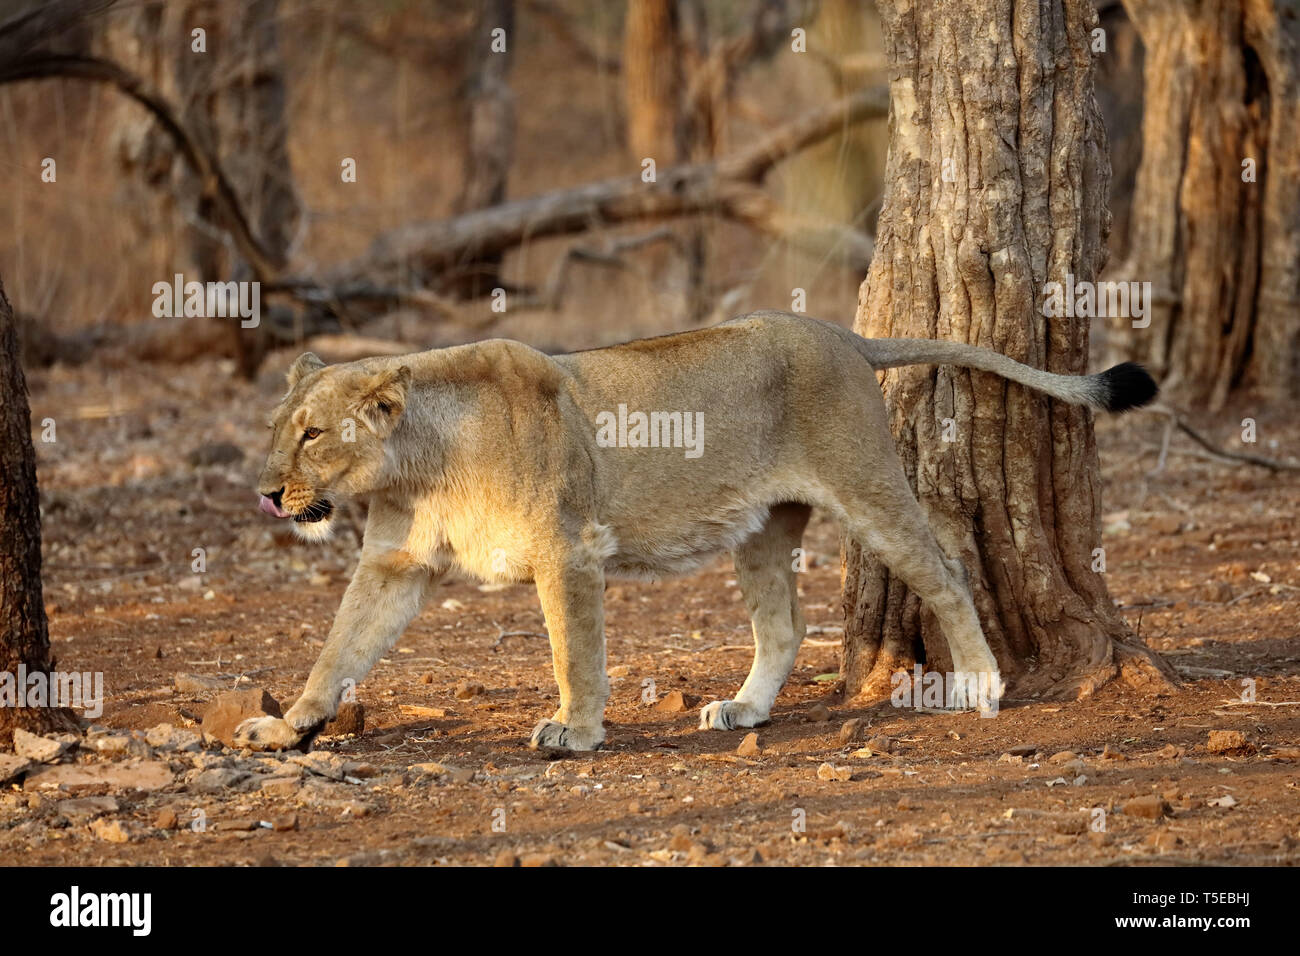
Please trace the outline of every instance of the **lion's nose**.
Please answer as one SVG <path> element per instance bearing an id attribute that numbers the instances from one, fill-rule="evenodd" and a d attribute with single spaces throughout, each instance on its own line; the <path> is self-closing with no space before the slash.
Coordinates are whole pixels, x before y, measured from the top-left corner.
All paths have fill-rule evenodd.
<path id="1" fill-rule="evenodd" d="M 259 494 L 263 495 L 272 501 L 277 508 L 282 507 L 281 502 L 281 497 L 284 490 L 283 486 L 274 492 L 262 491 L 259 490 Z"/>

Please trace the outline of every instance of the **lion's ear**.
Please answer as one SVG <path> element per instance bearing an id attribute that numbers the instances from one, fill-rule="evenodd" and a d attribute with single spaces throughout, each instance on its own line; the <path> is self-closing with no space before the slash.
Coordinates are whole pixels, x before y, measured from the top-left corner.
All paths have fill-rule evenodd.
<path id="1" fill-rule="evenodd" d="M 409 366 L 403 365 L 395 369 L 387 369 L 364 377 L 354 403 L 354 411 L 367 427 L 381 437 L 388 435 L 400 418 L 404 410 L 412 374 Z"/>
<path id="2" fill-rule="evenodd" d="M 288 384 L 291 390 L 303 377 L 312 372 L 325 367 L 325 363 L 315 354 L 311 352 L 305 352 L 298 357 L 290 368 L 287 377 Z"/>

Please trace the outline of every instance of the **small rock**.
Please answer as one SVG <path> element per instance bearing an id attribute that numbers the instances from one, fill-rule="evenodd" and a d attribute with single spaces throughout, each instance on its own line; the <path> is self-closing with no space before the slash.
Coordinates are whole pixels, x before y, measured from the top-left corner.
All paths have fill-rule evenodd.
<path id="1" fill-rule="evenodd" d="M 1078 759 L 1078 754 L 1072 751 L 1066 750 L 1057 753 L 1048 758 L 1048 762 L 1052 764 L 1061 764 L 1070 762 Z"/>
<path id="2" fill-rule="evenodd" d="M 440 775 L 448 773 L 453 769 L 439 762 L 430 761 L 411 765 L 407 768 L 410 772 L 422 775 Z"/>
<path id="3" fill-rule="evenodd" d="M 1007 753 L 1013 756 L 1029 757 L 1038 752 L 1039 748 L 1036 744 L 1019 744 L 1008 748 Z"/>
<path id="4" fill-rule="evenodd" d="M 468 700 L 481 695 L 485 693 L 484 685 L 463 679 L 457 683 L 453 696 L 460 700 Z"/>
<path id="5" fill-rule="evenodd" d="M 1144 842 L 1147 845 L 1162 852 L 1175 849 L 1181 841 L 1177 835 L 1164 829 L 1151 833 Z"/>
<path id="6" fill-rule="evenodd" d="M 817 770 L 817 776 L 819 780 L 826 781 L 836 781 L 843 782 L 851 780 L 853 768 L 849 766 L 842 766 L 836 767 L 829 763 L 822 763 Z"/>
<path id="7" fill-rule="evenodd" d="M 191 731 L 177 728 L 170 724 L 164 723 L 149 729 L 145 734 L 145 740 L 152 747 L 165 752 L 196 752 L 202 749 L 201 740 L 198 734 Z"/>
<path id="8" fill-rule="evenodd" d="M 1212 730 L 1208 736 L 1207 747 L 1211 753 L 1229 753 L 1237 751 L 1253 750 L 1244 732 L 1233 730 Z"/>
<path id="9" fill-rule="evenodd" d="M 125 753 L 130 749 L 132 741 L 131 736 L 120 734 L 107 735 L 87 738 L 85 744 L 87 748 L 103 754 L 114 754 Z"/>
<path id="10" fill-rule="evenodd" d="M 272 824 L 272 829 L 276 832 L 286 832 L 298 829 L 298 818 L 296 813 L 274 815 L 269 822 Z"/>
<path id="11" fill-rule="evenodd" d="M 271 796 L 290 797 L 296 794 L 302 785 L 300 777 L 282 776 L 275 776 L 260 780 L 260 791 Z"/>
<path id="12" fill-rule="evenodd" d="M 74 820 L 80 818 L 87 818 L 99 816 L 103 814 L 119 812 L 120 806 L 115 797 L 107 796 L 95 796 L 58 801 L 56 811 L 60 814 Z"/>
<path id="13" fill-rule="evenodd" d="M 21 728 L 16 728 L 13 732 L 13 748 L 17 756 L 41 763 L 48 763 L 56 760 L 71 748 L 70 743 L 31 733 Z"/>
<path id="14" fill-rule="evenodd" d="M 631 674 L 631 669 L 629 665 L 618 665 L 611 668 L 606 672 L 611 679 L 622 679 L 627 677 Z"/>
<path id="15" fill-rule="evenodd" d="M 252 774 L 247 772 L 228 768 L 216 768 L 200 772 L 189 785 L 188 789 L 194 793 L 219 793 L 231 790 L 241 789 L 241 785 L 252 778 Z"/>
<path id="16" fill-rule="evenodd" d="M 342 702 L 334 719 L 326 725 L 323 732 L 327 735 L 352 735 L 359 736 L 364 733 L 365 725 L 365 716 L 364 705 L 359 702 Z"/>
<path id="17" fill-rule="evenodd" d="M 818 723 L 830 721 L 832 715 L 828 707 L 821 703 L 816 703 L 807 711 L 807 720 Z"/>
<path id="18" fill-rule="evenodd" d="M 123 823 L 119 820 L 109 820 L 102 817 L 93 821 L 90 826 L 92 834 L 98 839 L 113 843 L 121 844 L 130 842 L 131 834 Z"/>
<path id="19" fill-rule="evenodd" d="M 556 867 L 559 865 L 552 856 L 542 853 L 527 854 L 520 858 L 519 865 L 526 868 L 545 867 Z"/>
<path id="20" fill-rule="evenodd" d="M 1233 796 L 1226 794 L 1224 795 L 1207 801 L 1207 806 L 1227 809 L 1237 806 L 1238 802 Z"/>
<path id="21" fill-rule="evenodd" d="M 736 750 L 737 755 L 745 757 L 759 756 L 760 750 L 757 732 L 751 732 L 744 737 Z"/>
<path id="22" fill-rule="evenodd" d="M 239 831 L 246 832 L 258 829 L 259 825 L 257 820 L 245 818 L 233 819 L 219 820 L 212 824 L 212 829 L 218 831 Z"/>
<path id="23" fill-rule="evenodd" d="M 164 808 L 159 812 L 154 821 L 155 828 L 165 830 L 172 830 L 177 829 L 179 822 L 179 817 L 175 810 L 171 808 Z"/>
<path id="24" fill-rule="evenodd" d="M 1105 760 L 1112 760 L 1123 761 L 1128 759 L 1126 755 L 1118 751 L 1112 749 L 1109 744 L 1106 744 L 1100 757 Z"/>
<path id="25" fill-rule="evenodd" d="M 244 720 L 264 716 L 283 717 L 280 705 L 265 691 L 258 688 L 224 692 L 213 699 L 204 710 L 201 725 L 204 737 L 220 741 L 227 746 L 234 747 L 233 732 Z"/>
<path id="26" fill-rule="evenodd" d="M 34 791 L 58 788 L 74 795 L 95 789 L 132 790 L 152 791 L 171 784 L 174 777 L 168 765 L 160 761 L 144 760 L 113 763 L 44 766 L 28 773 L 24 781 L 24 791 Z"/>
<path id="27" fill-rule="evenodd" d="M 839 738 L 841 744 L 850 744 L 859 740 L 863 737 L 867 728 L 867 722 L 862 718 L 851 718 L 843 723 L 840 729 Z"/>
<path id="28" fill-rule="evenodd" d="M 686 711 L 689 707 L 689 703 L 685 695 L 680 691 L 675 690 L 667 694 L 654 704 L 654 710 L 665 713 L 678 713 Z"/>
<path id="29" fill-rule="evenodd" d="M 1146 819 L 1157 820 L 1169 815 L 1171 811 L 1170 805 L 1164 798 L 1153 794 L 1130 799 L 1124 803 L 1122 808 L 1125 815 Z"/>
<path id="30" fill-rule="evenodd" d="M 887 754 L 893 753 L 898 743 L 894 738 L 883 735 L 878 735 L 867 740 L 867 748 L 873 752 Z"/>
<path id="31" fill-rule="evenodd" d="M 499 867 L 520 867 L 520 859 L 514 852 L 508 849 L 503 849 L 497 855 L 494 861 L 494 866 Z"/>
<path id="32" fill-rule="evenodd" d="M 0 785 L 6 784 L 26 771 L 32 764 L 30 760 L 10 754 L 0 753 Z"/>
<path id="33" fill-rule="evenodd" d="M 343 781 L 348 774 L 348 761 L 336 754 L 320 752 L 314 752 L 307 754 L 293 754 L 288 759 L 288 763 L 300 766 L 312 774 L 337 781 Z"/>

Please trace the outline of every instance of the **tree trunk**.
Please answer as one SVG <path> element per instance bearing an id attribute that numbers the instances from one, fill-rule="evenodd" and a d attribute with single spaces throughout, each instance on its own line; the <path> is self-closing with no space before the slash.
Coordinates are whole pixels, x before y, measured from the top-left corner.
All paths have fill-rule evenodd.
<path id="1" fill-rule="evenodd" d="M 1010 0 L 880 0 L 884 40 L 891 71 L 890 143 L 875 257 L 861 289 L 855 328 L 863 336 L 941 338 L 983 346 L 1056 373 L 1084 373 L 1088 352 L 1088 320 L 1043 315 L 1044 283 L 1094 280 L 1104 262 L 1109 171 L 1104 130 L 1094 96 L 1089 34 L 1097 19 L 1091 0 L 1015 3 Z M 986 374 L 951 368 L 911 368 L 886 372 L 883 382 L 899 453 L 942 547 L 966 566 L 985 634 L 1015 695 L 1087 693 L 1119 673 L 1163 682 L 1169 674 L 1129 641 L 1126 626 L 1112 605 L 1102 574 L 1093 569 L 1100 536 L 1099 472 L 1090 414 Z M 849 696 L 888 695 L 890 673 L 921 661 L 939 672 L 953 669 L 937 623 L 875 557 L 846 542 L 844 577 L 846 629 L 842 671 Z"/>
<path id="2" fill-rule="evenodd" d="M 1134 329 L 1127 320 L 1117 324 L 1114 349 L 1146 364 L 1174 397 L 1186 404 L 1220 409 L 1235 388 L 1253 388 L 1272 400 L 1295 395 L 1300 347 L 1300 85 L 1300 3 L 1295 0 L 1124 0 L 1146 46 L 1142 161 L 1134 199 L 1130 253 L 1118 278 L 1152 282 L 1150 327 Z"/>
<path id="3" fill-rule="evenodd" d="M 474 56 L 469 62 L 465 101 L 467 138 L 464 158 L 465 186 L 456 208 L 457 214 L 488 208 L 501 204 L 506 197 L 508 177 L 514 154 L 515 119 L 514 98 L 508 79 L 516 36 L 514 0 L 483 0 L 474 28 Z M 484 296 L 500 285 L 501 253 L 492 253 L 451 270 L 439 285 L 443 292 L 454 291 L 459 298 L 472 299 Z M 505 30 L 506 45 L 504 50 L 493 48 L 493 30 Z"/>
<path id="4" fill-rule="evenodd" d="M 178 23 L 180 35 L 175 62 L 184 122 L 208 153 L 219 157 L 241 199 L 251 227 L 275 261 L 286 262 L 301 216 L 288 150 L 287 92 L 278 38 L 278 0 L 240 0 L 230 5 L 201 0 L 190 5 Z M 253 280 L 248 262 L 241 261 L 215 227 L 219 217 L 212 185 L 198 180 L 187 167 L 182 167 L 182 194 L 196 198 L 200 223 L 191 229 L 191 250 L 203 280 Z M 230 333 L 240 372 L 251 378 L 268 348 L 266 326 L 243 328 L 239 322 L 231 322 Z M 207 32 L 207 53 L 192 52 L 188 30 L 193 23 L 203 23 Z"/>
<path id="5" fill-rule="evenodd" d="M 0 283 L 0 672 L 17 681 L 21 667 L 28 674 L 50 671 L 53 666 L 42 594 L 39 504 L 26 384 L 19 358 L 19 345 L 12 311 Z M 76 725 L 69 711 L 53 708 L 19 708 L 0 705 L 0 746 L 10 746 L 15 727 L 36 731 L 73 729 Z"/>
<path id="6" fill-rule="evenodd" d="M 676 0 L 630 0 L 627 7 L 624 38 L 623 66 L 628 149 L 638 163 L 647 158 L 653 158 L 660 169 L 673 164 L 684 158 L 681 112 L 683 81 Z"/>

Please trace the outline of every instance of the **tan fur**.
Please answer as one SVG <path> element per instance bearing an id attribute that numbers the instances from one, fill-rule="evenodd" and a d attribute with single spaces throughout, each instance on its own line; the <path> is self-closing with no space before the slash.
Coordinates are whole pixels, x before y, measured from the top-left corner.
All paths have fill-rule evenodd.
<path id="1" fill-rule="evenodd" d="M 591 750 L 604 740 L 603 711 L 608 694 L 602 600 L 606 575 L 657 577 L 690 571 L 721 552 L 732 551 L 757 642 L 753 670 L 736 698 L 704 707 L 701 725 L 726 729 L 765 722 L 804 635 L 792 567 L 811 505 L 828 510 L 851 537 L 872 550 L 927 603 L 948 638 L 956 671 L 985 677 L 1000 694 L 996 662 L 985 643 L 960 564 L 943 556 L 908 485 L 889 433 L 882 397 L 866 342 L 841 327 L 782 313 L 755 313 L 712 328 L 552 358 L 516 342 L 498 340 L 398 357 L 381 357 L 326 368 L 311 354 L 298 359 L 289 375 L 290 391 L 272 415 L 275 438 L 259 488 L 268 496 L 282 487 L 284 507 L 294 513 L 345 494 L 370 497 L 361 561 L 302 696 L 282 720 L 263 718 L 240 727 L 241 742 L 257 748 L 304 746 L 333 714 L 348 683 L 360 681 L 416 615 L 437 580 L 454 568 L 490 581 L 534 581 L 552 642 L 560 708 L 533 731 L 533 744 Z M 693 459 L 681 448 L 600 447 L 597 417 L 622 405 L 630 411 L 703 413 L 703 452 Z M 328 521 L 298 527 L 313 538 L 327 533 Z M 346 419 L 355 421 L 355 442 L 342 441 Z M 302 442 L 307 427 L 323 429 L 318 439 Z M 971 349 L 985 366 L 991 353 Z M 886 360 L 904 364 L 897 349 Z"/>

